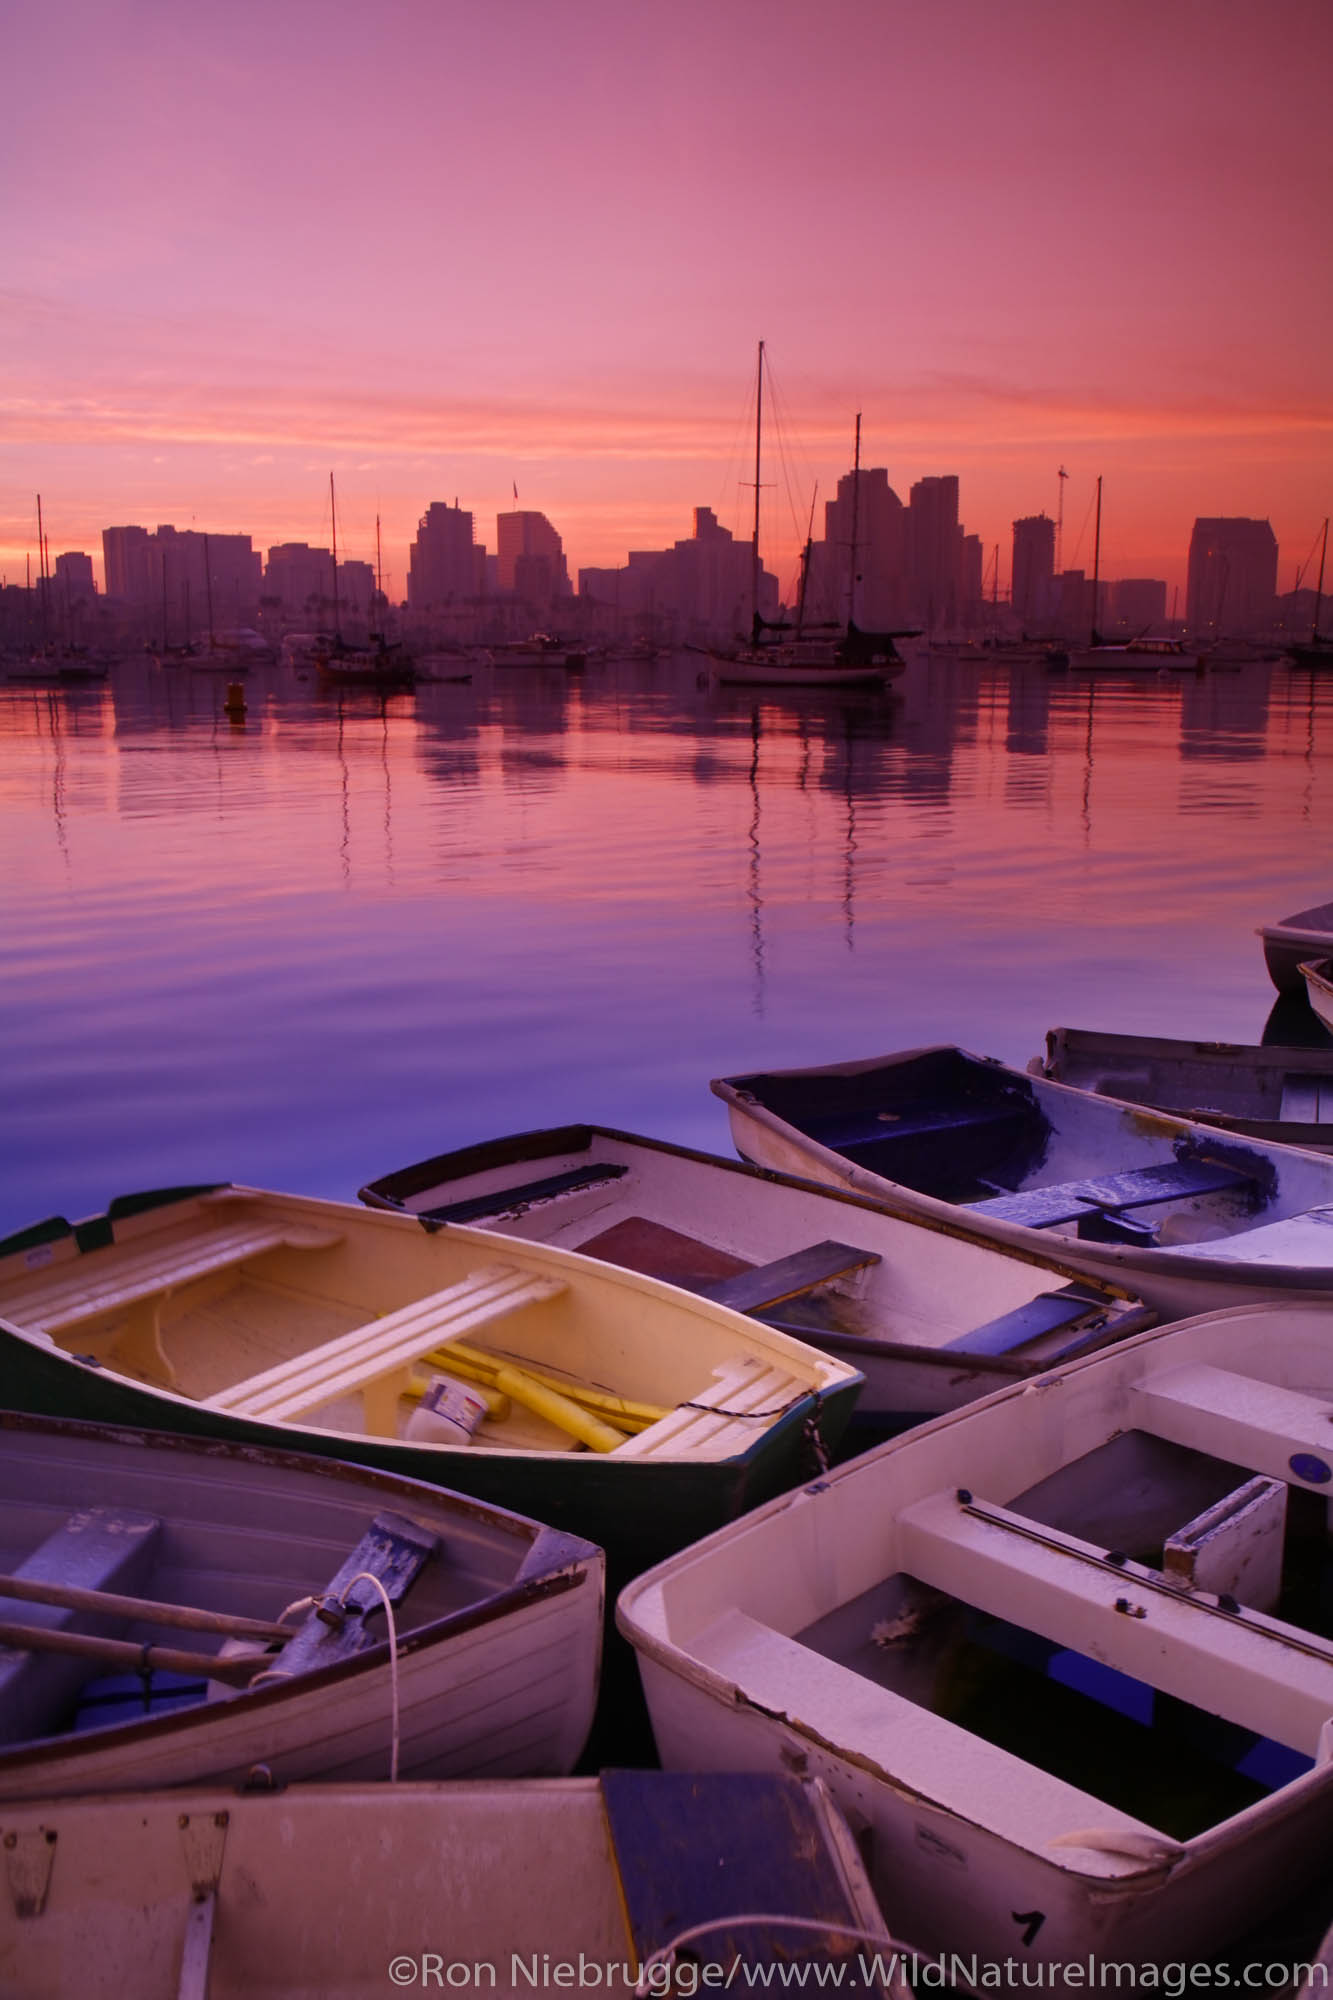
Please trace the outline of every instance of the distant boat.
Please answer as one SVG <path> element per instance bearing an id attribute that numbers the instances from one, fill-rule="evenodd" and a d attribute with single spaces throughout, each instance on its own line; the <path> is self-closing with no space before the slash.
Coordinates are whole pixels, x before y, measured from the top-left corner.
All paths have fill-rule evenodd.
<path id="1" fill-rule="evenodd" d="M 1160 670 L 1192 670 L 1204 663 L 1196 649 L 1187 647 L 1183 641 L 1166 637 L 1145 636 L 1122 642 L 1098 641 L 1086 647 L 1068 649 L 1068 665 L 1074 669 L 1090 668 Z"/>
<path id="2" fill-rule="evenodd" d="M 1303 962 L 1333 955 L 1333 900 L 1294 913 L 1272 924 L 1259 927 L 1257 933 L 1263 941 L 1265 961 L 1272 980 L 1279 993 L 1305 995 L 1305 984 L 1301 968 Z"/>
<path id="3" fill-rule="evenodd" d="M 1043 1255 L 1022 1254 L 981 1242 L 964 1227 L 929 1226 L 848 1192 L 601 1126 L 584 1125 L 521 1134 L 467 1147 L 391 1173 L 361 1188 L 362 1201 L 398 1209 L 450 1226 L 461 1223 L 508 1237 L 556 1245 L 649 1275 L 745 1311 L 858 1369 L 866 1378 L 852 1421 L 855 1432 L 902 1428 L 1067 1357 L 1143 1329 L 1152 1319 L 1137 1299 L 1085 1279 L 1074 1281 L 1054 1242 Z"/>
<path id="4" fill-rule="evenodd" d="M 617 1770 L 570 1780 L 294 1787 L 274 1796 L 217 1789 L 58 1801 L 5 1811 L 11 1891 L 0 1904 L 0 1988 L 25 2000 L 203 2000 L 251 2000 L 251 1996 L 362 1996 L 448 1984 L 508 1995 L 570 1987 L 624 2000 L 635 1994 L 707 1993 L 733 1979 L 737 1992 L 771 1984 L 910 2000 L 904 1951 L 901 1974 L 852 1832 L 822 1782 L 788 1775 Z"/>
<path id="5" fill-rule="evenodd" d="M 1301 968 L 1304 978 L 1311 1007 L 1329 1031 L 1333 1033 L 1333 959 L 1327 958 L 1304 963 Z"/>
<path id="6" fill-rule="evenodd" d="M 239 1783 L 259 1764 L 278 1786 L 294 1780 L 558 1774 L 573 1769 L 593 1717 L 601 1642 L 603 1562 L 600 1550 L 509 1513 L 405 1479 L 293 1453 L 36 1416 L 0 1414 L 0 1511 L 5 1567 L 0 1588 L 0 1800 L 204 1782 Z M 384 1598 L 390 1602 L 398 1662 L 392 1660 Z"/>
<path id="7" fill-rule="evenodd" d="M 750 642 L 725 652 L 709 651 L 715 677 L 722 684 L 810 687 L 880 686 L 906 672 L 906 663 L 897 650 L 893 633 L 864 631 L 855 621 L 856 507 L 859 500 L 860 416 L 856 422 L 856 449 L 853 482 L 852 580 L 846 625 L 838 629 L 804 629 L 801 615 L 794 626 L 767 624 L 759 612 L 759 551 L 764 362 L 763 341 L 758 346 L 755 446 L 755 499 L 753 541 L 752 625 Z M 801 595 L 802 606 L 811 546 L 807 540 Z"/>
<path id="8" fill-rule="evenodd" d="M 1062 1027 L 1047 1031 L 1045 1056 L 1029 1066 L 1034 1073 L 1102 1095 L 1145 1105 L 1263 1139 L 1333 1151 L 1333 1040 L 1326 1049 L 1243 1045 L 1134 1036 Z"/>
<path id="9" fill-rule="evenodd" d="M 343 1457 L 455 1488 L 587 1537 L 629 1571 L 804 1474 L 838 1443 L 863 1379 L 856 1369 L 774 1329 L 652 1279 L 553 1248 L 350 1205 L 224 1186 L 127 1197 L 75 1228 L 59 1217 L 0 1242 L 0 1361 L 8 1403 Z"/>
<path id="10" fill-rule="evenodd" d="M 415 685 L 415 669 L 412 656 L 401 643 L 389 640 L 383 633 L 372 633 L 366 645 L 353 645 L 344 641 L 339 624 L 337 574 L 336 504 L 333 472 L 330 472 L 330 483 L 334 633 L 331 640 L 319 640 L 312 649 L 310 657 L 320 679 L 334 685 L 379 688 L 387 692 L 396 692 Z"/>
<path id="11" fill-rule="evenodd" d="M 1333 1157 L 1139 1109 L 942 1045 L 840 1064 L 719 1078 L 711 1087 L 727 1103 L 737 1151 L 759 1164 L 812 1176 L 1015 1246 L 1057 1254 L 1072 1267 L 1126 1286 L 1163 1314 L 1201 1311 L 1243 1299 L 1299 1296 L 1333 1304 Z"/>
<path id="12" fill-rule="evenodd" d="M 1333 1319 L 1325 1307 L 1265 1304 L 1210 1314 L 1150 1333 L 1010 1389 L 831 1470 L 636 1579 L 620 1594 L 616 1621 L 637 1652 L 660 1757 L 666 1768 L 797 1769 L 819 1775 L 868 1828 L 873 1883 L 890 1927 L 902 1925 L 923 1948 L 1022 1966 L 1024 1986 L 1061 1983 L 1061 1967 L 1097 1959 L 1151 1967 L 1206 1958 L 1326 1874 L 1333 1829 L 1333 1647 L 1328 1626 L 1333 1564 L 1328 1518 Z"/>
<path id="13" fill-rule="evenodd" d="M 497 667 L 522 667 L 547 666 L 577 670 L 586 665 L 586 652 L 548 634 L 537 633 L 525 640 L 493 644 L 490 648 L 491 663 Z"/>

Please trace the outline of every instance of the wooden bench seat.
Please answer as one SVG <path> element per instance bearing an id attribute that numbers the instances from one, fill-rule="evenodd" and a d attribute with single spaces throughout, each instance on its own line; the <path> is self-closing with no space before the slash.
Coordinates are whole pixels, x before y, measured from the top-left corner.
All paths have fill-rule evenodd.
<path id="1" fill-rule="evenodd" d="M 162 1523 L 154 1516 L 123 1509 L 90 1507 L 69 1517 L 14 1569 L 15 1577 L 91 1590 L 129 1592 L 140 1590 L 150 1577 Z M 0 1742 L 14 1743 L 38 1736 L 59 1725 L 91 1668 L 86 1660 L 51 1653 L 0 1647 Z M 127 1621 L 102 1614 L 0 1597 L 0 1614 L 46 1630 L 117 1636 Z"/>
<path id="2" fill-rule="evenodd" d="M 702 1297 L 744 1313 L 754 1314 L 799 1296 L 848 1273 L 879 1263 L 880 1255 L 829 1239 L 761 1266 L 755 1267 L 699 1287 Z"/>
<path id="3" fill-rule="evenodd" d="M 690 1455 L 716 1460 L 744 1450 L 789 1405 L 809 1394 L 810 1390 L 780 1368 L 757 1356 L 746 1356 L 725 1369 L 717 1369 L 712 1380 L 687 1404 L 682 1404 L 615 1451 L 616 1458 Z"/>
<path id="4" fill-rule="evenodd" d="M 1133 1426 L 1174 1443 L 1205 1452 L 1253 1472 L 1333 1492 L 1333 1402 L 1205 1363 L 1180 1365 L 1148 1376 L 1131 1391 L 1129 1421 Z"/>
<path id="5" fill-rule="evenodd" d="M 813 1139 L 832 1150 L 847 1153 L 895 1139 L 912 1139 L 947 1132 L 977 1130 L 1009 1122 L 1027 1108 L 1011 1101 L 996 1102 L 923 1104 L 908 1102 L 899 1108 L 867 1106 L 844 1114 L 811 1119 L 805 1128 Z"/>
<path id="6" fill-rule="evenodd" d="M 412 1366 L 441 1344 L 466 1337 L 528 1305 L 552 1299 L 567 1289 L 563 1280 L 531 1275 L 513 1266 L 499 1265 L 476 1271 L 458 1283 L 420 1299 L 205 1399 L 209 1408 L 273 1422 L 287 1422 L 319 1406 L 357 1392 L 364 1397 L 366 1428 L 382 1435 L 395 1435 L 398 1399 L 409 1384 Z"/>
<path id="7" fill-rule="evenodd" d="M 1279 1116 L 1283 1122 L 1318 1124 L 1333 1122 L 1333 1076 L 1310 1073 L 1293 1072 L 1284 1076 Z"/>
<path id="8" fill-rule="evenodd" d="M 1135 1565 L 1111 1564 L 1106 1551 L 987 1502 L 962 1503 L 954 1492 L 941 1492 L 908 1506 L 898 1517 L 898 1561 L 903 1571 L 967 1604 L 1104 1663 L 1186 1703 L 1205 1697 L 1210 1712 L 1314 1758 L 1322 1731 L 1333 1712 L 1333 1648 L 1254 1612 L 1240 1618 L 1221 1612 L 1212 1603 L 1148 1581 Z"/>
<path id="9" fill-rule="evenodd" d="M 1221 1161 L 1191 1159 L 1166 1162 L 1146 1167 L 1003 1194 L 966 1204 L 970 1212 L 1036 1229 L 1106 1213 L 1117 1215 L 1140 1207 L 1227 1190 L 1255 1189 L 1254 1177 Z"/>
<path id="10" fill-rule="evenodd" d="M 256 1257 L 278 1249 L 318 1250 L 335 1247 L 342 1239 L 341 1231 L 263 1215 L 203 1226 L 164 1244 L 147 1239 L 141 1246 L 117 1245 L 84 1253 L 72 1262 L 57 1265 L 0 1293 L 0 1313 L 39 1332 L 54 1336 L 129 1313 L 130 1323 L 114 1342 L 114 1359 L 153 1382 L 173 1388 L 177 1377 L 161 1345 L 160 1309 L 174 1293 L 207 1276 L 238 1267 Z"/>
<path id="11" fill-rule="evenodd" d="M 690 1637 L 687 1652 L 736 1690 L 741 1713 L 749 1706 L 783 1719 L 791 1733 L 801 1732 L 855 1760 L 859 1777 L 868 1765 L 886 1775 L 918 1824 L 933 1809 L 1012 1844 L 1041 1852 L 1052 1842 L 1087 1828 L 1154 1839 L 1151 1827 L 874 1680 L 733 1608 Z M 1143 1858 L 1104 1847 L 1068 1851 L 1067 1864 L 1103 1878 L 1132 1874 L 1144 1868 Z"/>
<path id="12" fill-rule="evenodd" d="M 1074 1283 L 1056 1290 L 1043 1292 L 1010 1311 L 966 1332 L 943 1345 L 939 1352 L 991 1357 L 1004 1356 L 1049 1333 L 1074 1326 L 1094 1311 L 1105 1312 L 1109 1302 L 1104 1295 L 1087 1291 Z"/>

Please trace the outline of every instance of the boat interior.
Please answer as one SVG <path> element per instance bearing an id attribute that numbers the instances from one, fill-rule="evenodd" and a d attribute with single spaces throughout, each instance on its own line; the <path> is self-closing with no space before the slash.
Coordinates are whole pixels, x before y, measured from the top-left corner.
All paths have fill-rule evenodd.
<path id="1" fill-rule="evenodd" d="M 768 1508 L 747 1548 L 742 1528 L 727 1576 L 683 1557 L 662 1591 L 668 1629 L 744 1700 L 879 1765 L 893 1780 L 1027 1845 L 1080 1848 L 1068 1864 L 1097 1873 L 1124 1872 L 1246 1809 L 1333 1758 L 1333 1553 L 1328 1516 L 1327 1399 L 1280 1365 L 1247 1369 L 1235 1353 L 1182 1353 L 1179 1363 L 1136 1372 L 1130 1359 L 1172 1336 L 1149 1337 L 1067 1374 L 847 1467 L 795 1513 Z M 837 1583 L 817 1551 L 838 1548 Z M 1101 1396 L 1090 1388 L 1103 1369 L 1116 1373 Z"/>
<path id="2" fill-rule="evenodd" d="M 1333 1195 L 1333 1176 L 1326 1162 L 1296 1154 L 1279 1155 L 1243 1137 L 1176 1125 L 1158 1113 L 1090 1097 L 949 1047 L 871 1063 L 729 1079 L 731 1088 L 858 1167 L 934 1198 L 968 1207 L 986 1218 L 1041 1229 L 1070 1231 L 1087 1240 L 1148 1246 L 1208 1241 L 1293 1215 Z"/>
<path id="3" fill-rule="evenodd" d="M 383 1602 L 367 1572 L 383 1584 L 402 1636 L 501 1597 L 515 1587 L 540 1530 L 355 1471 L 306 1472 L 261 1453 L 162 1437 L 135 1439 L 97 1427 L 4 1416 L 0 1427 L 0 1751 L 42 1738 L 140 1720 L 147 1714 L 231 1697 L 271 1673 L 287 1678 L 340 1662 L 385 1637 Z M 411 1516 L 400 1510 L 403 1490 L 416 1502 Z M 337 1608 L 321 1614 L 316 1597 Z"/>
<path id="4" fill-rule="evenodd" d="M 467 1432 L 432 1419 L 430 1405 L 459 1383 L 474 1396 L 472 1445 L 480 1449 L 617 1452 L 621 1457 L 724 1458 L 739 1454 L 814 1389 L 849 1379 L 845 1367 L 757 1328 L 748 1342 L 724 1314 L 682 1311 L 672 1298 L 640 1287 L 629 1297 L 622 1281 L 592 1265 L 575 1268 L 538 1248 L 507 1256 L 493 1236 L 465 1229 L 429 1232 L 406 1218 L 233 1187 L 118 1211 L 73 1231 L 65 1224 L 38 1249 L 50 1259 L 34 1268 L 32 1246 L 12 1239 L 0 1248 L 0 1316 L 67 1351 L 234 1416 L 420 1442 L 468 1443 Z"/>
<path id="5" fill-rule="evenodd" d="M 526 1240 L 553 1243 L 697 1292 L 804 1340 L 833 1343 L 846 1359 L 874 1344 L 1002 1364 L 1006 1356 L 1044 1365 L 1118 1334 L 1128 1303 L 1097 1282 L 989 1245 L 927 1231 L 853 1195 L 600 1127 L 570 1126 L 488 1142 L 401 1171 L 363 1190 L 363 1198 L 448 1223 L 470 1224 Z"/>

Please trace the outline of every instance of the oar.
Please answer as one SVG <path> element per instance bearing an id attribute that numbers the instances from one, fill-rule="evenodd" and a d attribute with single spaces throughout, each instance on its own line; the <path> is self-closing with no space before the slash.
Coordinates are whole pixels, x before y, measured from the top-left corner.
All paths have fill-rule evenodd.
<path id="1" fill-rule="evenodd" d="M 138 1622 L 265 1641 L 286 1640 L 292 1636 L 292 1628 L 239 1615 L 115 1594 L 110 1592 L 11 1575 L 0 1575 L 0 1598 L 8 1597 L 71 1609 L 132 1619 Z"/>
<path id="2" fill-rule="evenodd" d="M 157 1670 L 244 1685 L 268 1662 L 265 1653 L 219 1657 L 183 1650 L 32 1626 L 13 1621 L 0 1621 L 0 1644 L 20 1650 L 64 1653 L 121 1667 L 129 1671 Z"/>

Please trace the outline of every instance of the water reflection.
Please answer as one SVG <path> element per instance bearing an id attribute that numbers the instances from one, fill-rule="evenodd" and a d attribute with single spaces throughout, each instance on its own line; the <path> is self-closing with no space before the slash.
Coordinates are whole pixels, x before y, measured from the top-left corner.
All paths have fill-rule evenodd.
<path id="1" fill-rule="evenodd" d="M 224 1174 L 347 1196 L 368 1173 L 487 1134 L 584 1116 L 725 1148 L 710 1073 L 851 1056 L 946 1039 L 1023 1063 L 1055 1022 L 1230 1040 L 1257 1040 L 1272 1004 L 1253 925 L 1326 897 L 1333 681 L 1264 666 L 1196 676 L 1103 679 L 950 661 L 910 673 L 894 697 L 709 690 L 688 655 L 649 666 L 492 672 L 384 698 L 274 668 L 252 672 L 239 728 L 218 679 L 128 662 L 103 686 L 74 690 L 0 688 L 1 918 L 10 974 L 0 992 L 1 1093 L 10 1141 L 0 1179 L 0 1222 L 17 1223 L 49 1207 L 94 1208 L 119 1187 Z"/>

